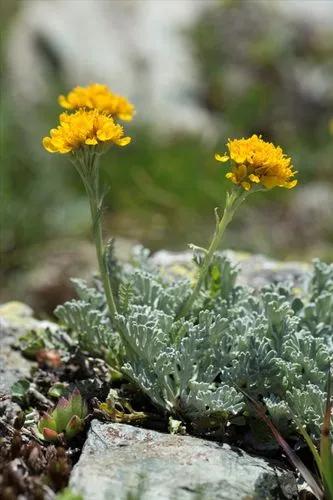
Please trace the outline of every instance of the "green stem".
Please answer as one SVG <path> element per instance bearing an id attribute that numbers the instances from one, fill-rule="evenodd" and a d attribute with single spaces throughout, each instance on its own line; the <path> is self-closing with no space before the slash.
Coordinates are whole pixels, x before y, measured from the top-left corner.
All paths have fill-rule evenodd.
<path id="1" fill-rule="evenodd" d="M 231 221 L 236 211 L 248 194 L 246 191 L 235 190 L 230 193 L 232 194 L 227 193 L 227 197 L 226 204 L 222 218 L 220 218 L 216 209 L 215 208 L 216 220 L 216 226 L 213 238 L 204 258 L 197 281 L 191 294 L 182 306 L 177 315 L 176 319 L 186 316 L 190 310 L 199 293 L 206 276 L 215 253 L 219 246 L 226 228 Z"/>
<path id="2" fill-rule="evenodd" d="M 99 199 L 98 194 L 96 197 L 96 193 L 90 194 L 87 190 L 89 199 L 91 214 L 93 222 L 93 231 L 96 249 L 96 251 L 99 267 L 102 280 L 106 297 L 107 303 L 110 313 L 112 319 L 115 320 L 117 313 L 117 309 L 113 295 L 109 278 L 108 273 L 104 259 L 104 247 L 102 233 L 102 229 L 99 203 Z"/>
<path id="3" fill-rule="evenodd" d="M 83 156 L 78 156 L 78 163 L 73 162 L 83 182 L 88 196 L 92 220 L 93 232 L 98 263 L 106 298 L 107 303 L 111 318 L 115 324 L 116 321 L 117 309 L 112 290 L 107 268 L 104 258 L 104 246 L 102 233 L 101 214 L 101 199 L 99 191 L 99 171 L 97 163 L 97 154 L 85 155 L 83 151 Z"/>

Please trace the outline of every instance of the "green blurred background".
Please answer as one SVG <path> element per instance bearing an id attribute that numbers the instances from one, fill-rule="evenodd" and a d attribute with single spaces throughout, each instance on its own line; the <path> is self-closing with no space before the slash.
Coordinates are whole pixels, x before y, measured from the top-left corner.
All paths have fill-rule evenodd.
<path id="1" fill-rule="evenodd" d="M 102 160 L 103 179 L 111 188 L 107 197 L 105 214 L 106 232 L 120 237 L 124 245 L 139 241 L 152 249 L 184 250 L 189 242 L 204 246 L 213 229 L 213 207 L 223 204 L 227 184 L 223 168 L 213 160 L 215 151 L 223 152 L 227 137 L 239 137 L 257 133 L 279 145 L 291 156 L 299 177 L 299 186 L 291 191 L 279 189 L 252 197 L 240 211 L 224 242 L 225 247 L 264 254 L 281 259 L 309 260 L 314 257 L 333 260 L 333 139 L 330 121 L 333 117 L 333 29 L 304 17 L 291 15 L 274 7 L 274 1 L 244 1 L 208 2 L 190 24 L 176 29 L 196 70 L 197 83 L 190 99 L 203 110 L 211 125 L 196 123 L 196 127 L 168 127 L 168 131 L 159 131 L 157 125 L 167 119 L 163 111 L 152 119 L 141 120 L 140 115 L 127 127 L 134 140 L 129 147 L 112 151 Z M 1 80 L 1 284 L 0 300 L 17 297 L 28 301 L 41 310 L 50 310 L 56 302 L 71 294 L 66 288 L 67 273 L 82 274 L 84 269 L 93 267 L 93 252 L 88 244 L 90 233 L 88 208 L 82 187 L 66 157 L 48 155 L 40 146 L 40 140 L 56 122 L 58 113 L 56 97 L 70 88 L 72 82 L 43 38 L 36 42 L 40 57 L 45 59 L 48 95 L 25 109 L 23 96 L 12 91 L 7 60 L 14 55 L 8 48 L 13 25 L 29 2 L 7 0 L 3 3 L 1 60 L 3 70 Z M 85 0 L 75 0 L 78 9 Z M 32 289 L 38 291 L 37 297 L 30 294 Z M 109 0 L 110 7 L 118 0 Z"/>

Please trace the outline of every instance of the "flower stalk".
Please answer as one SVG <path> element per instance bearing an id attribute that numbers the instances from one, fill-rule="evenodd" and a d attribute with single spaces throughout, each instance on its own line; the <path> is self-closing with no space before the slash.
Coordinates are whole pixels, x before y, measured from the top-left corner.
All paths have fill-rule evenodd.
<path id="1" fill-rule="evenodd" d="M 281 187 L 291 189 L 296 186 L 298 180 L 294 178 L 296 174 L 291 163 L 291 159 L 284 154 L 281 148 L 263 140 L 260 136 L 254 134 L 250 138 L 229 140 L 227 144 L 228 152 L 223 154 L 215 153 L 215 159 L 223 163 L 230 162 L 231 171 L 226 173 L 226 178 L 234 184 L 233 190 L 227 194 L 226 205 L 221 219 L 216 208 L 215 210 L 216 220 L 216 227 L 215 232 L 200 269 L 197 281 L 191 294 L 179 310 L 176 319 L 186 316 L 197 298 L 208 271 L 214 255 L 220 244 L 226 228 L 231 221 L 237 209 L 249 194 L 260 190 Z"/>
<path id="2" fill-rule="evenodd" d="M 105 293 L 107 305 L 112 319 L 114 323 L 116 321 L 117 309 L 104 256 L 105 252 L 104 247 L 102 229 L 101 217 L 103 198 L 100 193 L 98 158 L 98 154 L 94 151 L 90 149 L 84 149 L 78 154 L 77 152 L 73 162 L 82 180 L 85 187 L 89 202 L 92 221 L 93 234 L 100 273 Z"/>
<path id="3" fill-rule="evenodd" d="M 241 204 L 245 199 L 249 193 L 243 189 L 235 188 L 229 193 L 227 193 L 226 204 L 222 217 L 221 218 L 216 207 L 215 211 L 216 221 L 215 231 L 212 240 L 203 260 L 196 283 L 191 294 L 179 310 L 176 320 L 187 315 L 198 296 L 202 285 L 205 279 L 215 253 L 219 247 L 226 229 L 229 224 L 232 220 L 235 213 Z"/>
<path id="4" fill-rule="evenodd" d="M 61 113 L 59 117 L 59 125 L 55 128 L 51 128 L 49 136 L 43 137 L 42 144 L 49 153 L 69 154 L 72 162 L 79 174 L 84 185 L 89 201 L 98 263 L 110 315 L 113 325 L 117 324 L 117 309 L 111 285 L 105 254 L 102 231 L 101 217 L 103 197 L 100 192 L 98 160 L 100 155 L 106 152 L 112 144 L 121 147 L 128 145 L 132 139 L 125 135 L 123 127 L 117 123 L 117 119 L 129 121 L 133 118 L 135 111 L 134 106 L 124 97 L 113 93 L 106 85 L 92 84 L 85 87 L 78 86 L 71 90 L 67 96 L 59 95 L 59 104 L 72 113 Z"/>

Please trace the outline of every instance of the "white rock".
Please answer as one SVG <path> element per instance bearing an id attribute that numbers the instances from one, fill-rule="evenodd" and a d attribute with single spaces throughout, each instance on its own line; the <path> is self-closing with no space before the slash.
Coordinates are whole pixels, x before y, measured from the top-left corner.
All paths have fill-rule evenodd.
<path id="1" fill-rule="evenodd" d="M 208 114 L 197 105 L 194 99 L 199 80 L 188 48 L 184 31 L 213 0 L 178 1 L 156 0 L 137 1 L 133 0 L 98 0 L 57 0 L 28 0 L 23 3 L 10 31 L 7 46 L 7 63 L 11 84 L 17 103 L 25 103 L 27 108 L 47 100 L 50 89 L 50 69 L 41 50 L 41 46 L 52 54 L 62 76 L 69 86 L 99 81 L 110 85 L 113 90 L 129 97 L 137 106 L 137 122 L 152 121 L 161 129 L 168 127 L 191 130 L 201 130 L 209 126 Z"/>
<path id="2" fill-rule="evenodd" d="M 116 423 L 104 424 L 94 419 L 80 458 L 71 475 L 70 485 L 74 491 L 82 494 L 85 500 L 100 500 L 136 498 L 143 500 L 198 500 L 238 500 L 242 499 L 271 500 L 278 498 L 296 498 L 297 491 L 294 477 L 290 471 L 285 471 L 262 458 L 252 456 L 239 449 L 190 436 L 172 435 Z M 142 482 L 141 495 L 137 492 Z"/>

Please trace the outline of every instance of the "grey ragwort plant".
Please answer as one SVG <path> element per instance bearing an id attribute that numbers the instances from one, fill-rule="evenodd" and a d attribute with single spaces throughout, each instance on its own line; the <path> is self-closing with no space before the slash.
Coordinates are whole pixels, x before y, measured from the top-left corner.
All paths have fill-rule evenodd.
<path id="1" fill-rule="evenodd" d="M 312 274 L 305 280 L 301 291 L 287 284 L 273 284 L 258 291 L 236 285 L 237 269 L 221 252 L 215 254 L 202 288 L 186 317 L 177 319 L 179 309 L 192 291 L 190 279 L 181 279 L 176 282 L 154 265 L 146 250 L 137 251 L 132 263 L 122 268 L 112 260 L 112 275 L 115 282 L 118 314 L 117 327 L 113 329 L 107 311 L 106 302 L 97 281 L 96 288 L 90 288 L 82 281 L 74 281 L 80 299 L 68 302 L 56 309 L 56 314 L 63 325 L 71 331 L 82 349 L 99 356 L 104 356 L 144 393 L 160 410 L 190 423 L 209 427 L 214 420 L 225 426 L 237 415 L 252 413 L 243 392 L 265 403 L 273 420 L 285 436 L 295 430 L 291 415 L 297 415 L 314 437 L 319 437 L 325 405 L 327 374 L 333 353 L 333 266 L 318 261 L 314 262 Z M 196 250 L 194 256 L 195 265 L 200 269 L 204 255 Z M 121 328 L 121 341 L 116 330 Z"/>

